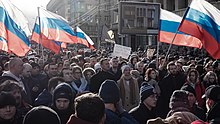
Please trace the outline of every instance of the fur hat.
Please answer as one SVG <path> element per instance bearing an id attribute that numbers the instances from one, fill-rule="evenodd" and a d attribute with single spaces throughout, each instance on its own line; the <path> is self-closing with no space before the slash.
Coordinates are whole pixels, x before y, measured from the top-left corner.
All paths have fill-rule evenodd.
<path id="1" fill-rule="evenodd" d="M 188 96 L 187 92 L 182 90 L 175 90 L 172 95 L 170 99 L 169 107 L 172 109 L 177 109 L 175 108 L 182 107 L 188 109 L 189 109 L 189 105 Z"/>

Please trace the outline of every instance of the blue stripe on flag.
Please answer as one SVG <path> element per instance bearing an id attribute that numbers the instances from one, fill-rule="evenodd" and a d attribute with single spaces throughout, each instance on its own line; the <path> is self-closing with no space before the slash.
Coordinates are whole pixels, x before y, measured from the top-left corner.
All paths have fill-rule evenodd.
<path id="1" fill-rule="evenodd" d="M 185 20 L 187 20 L 191 22 L 193 22 L 200 26 L 205 30 L 208 32 L 209 32 L 210 36 L 211 34 L 213 38 L 220 43 L 220 26 L 216 23 L 215 22 L 212 18 L 205 14 L 197 10 L 190 8 L 187 10 L 187 14 Z"/>
<path id="2" fill-rule="evenodd" d="M 7 30 L 8 30 L 17 36 L 23 41 L 26 42 L 24 43 L 28 45 L 26 46 L 30 46 L 30 43 L 25 33 L 13 20 L 7 13 L 4 8 L 3 9 L 0 5 L 0 21 L 6 26 Z M 15 40 L 14 42 L 16 42 Z M 8 20 L 5 20 L 6 19 Z"/>

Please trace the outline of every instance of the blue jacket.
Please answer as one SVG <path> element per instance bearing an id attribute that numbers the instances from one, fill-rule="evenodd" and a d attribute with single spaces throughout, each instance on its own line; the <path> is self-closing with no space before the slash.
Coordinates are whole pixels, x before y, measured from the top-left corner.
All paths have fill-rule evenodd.
<path id="1" fill-rule="evenodd" d="M 106 116 L 105 124 L 140 124 L 127 112 L 123 112 L 123 113 L 119 115 L 116 113 L 108 109 L 105 110 Z"/>
<path id="2" fill-rule="evenodd" d="M 43 92 L 41 92 L 37 98 L 35 100 L 34 105 L 37 106 L 42 105 L 47 106 L 51 106 L 52 102 L 52 95 L 47 91 L 49 90 L 44 89 Z"/>

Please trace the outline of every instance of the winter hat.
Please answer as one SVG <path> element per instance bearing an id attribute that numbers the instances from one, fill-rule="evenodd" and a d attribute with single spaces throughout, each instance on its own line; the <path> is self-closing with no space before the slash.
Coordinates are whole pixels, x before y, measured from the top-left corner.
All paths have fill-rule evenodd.
<path id="1" fill-rule="evenodd" d="M 105 103 L 117 103 L 120 99 L 119 87 L 117 85 L 115 81 L 111 80 L 105 80 L 101 85 L 99 91 L 99 93 L 98 93 L 101 98 L 102 98 Z"/>
<path id="2" fill-rule="evenodd" d="M 76 92 L 75 94 L 72 88 L 71 88 L 69 84 L 65 83 L 60 83 L 62 84 L 57 85 L 55 89 L 54 88 L 53 99 L 53 103 L 55 106 L 55 101 L 59 98 L 65 98 L 71 101 L 69 102 L 72 103 L 74 98 L 75 98 L 76 94 Z"/>
<path id="3" fill-rule="evenodd" d="M 188 85 L 185 85 L 180 89 L 194 94 L 195 98 L 196 96 L 196 92 L 194 88 L 192 86 Z"/>
<path id="4" fill-rule="evenodd" d="M 153 86 L 148 84 L 149 83 L 143 83 L 140 89 L 140 93 L 141 103 L 143 103 L 143 101 L 151 95 L 156 94 L 156 92 Z"/>
<path id="5" fill-rule="evenodd" d="M 16 106 L 16 101 L 14 97 L 14 95 L 13 97 L 10 93 L 6 92 L 1 92 L 0 95 L 0 108 L 2 108 L 8 105 L 15 106 Z"/>
<path id="6" fill-rule="evenodd" d="M 129 65 L 125 65 L 121 67 L 122 73 L 124 72 L 126 68 L 130 68 L 130 66 Z"/>
<path id="7" fill-rule="evenodd" d="M 99 69 L 101 69 L 101 67 L 100 63 L 97 63 L 94 65 L 94 69 L 97 71 Z"/>
<path id="8" fill-rule="evenodd" d="M 216 85 L 212 85 L 208 87 L 207 86 L 205 93 L 202 97 L 203 98 L 209 98 L 216 102 L 220 102 L 220 86 Z"/>
<path id="9" fill-rule="evenodd" d="M 182 90 L 175 90 L 172 95 L 170 99 L 169 107 L 172 109 L 177 109 L 175 108 L 181 107 L 189 109 L 189 105 L 188 96 L 187 92 Z"/>
<path id="10" fill-rule="evenodd" d="M 48 107 L 44 106 L 37 106 L 39 107 L 35 107 L 30 110 L 25 116 L 23 122 L 23 124 L 61 124 L 60 119 L 58 115 L 55 111 Z"/>

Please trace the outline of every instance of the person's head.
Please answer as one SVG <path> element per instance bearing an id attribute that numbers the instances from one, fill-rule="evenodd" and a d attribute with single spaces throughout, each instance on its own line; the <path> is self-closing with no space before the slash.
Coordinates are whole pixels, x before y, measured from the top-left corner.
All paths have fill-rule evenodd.
<path id="1" fill-rule="evenodd" d="M 74 97 L 75 99 L 75 94 L 73 94 L 74 91 L 73 90 L 70 86 L 70 85 L 66 83 L 62 83 L 58 85 L 57 85 L 55 89 L 54 88 L 53 97 L 53 106 L 58 110 L 66 110 L 72 108 L 73 102 Z"/>
<path id="2" fill-rule="evenodd" d="M 180 109 L 180 107 L 186 110 L 189 110 L 190 106 L 189 105 L 188 95 L 186 91 L 182 90 L 175 90 L 172 95 L 170 99 L 170 101 L 169 105 L 170 109 L 176 111 L 174 110 L 178 110 L 179 107 Z"/>
<path id="3" fill-rule="evenodd" d="M 140 89 L 140 97 L 141 101 L 140 102 L 142 103 L 150 110 L 155 107 L 156 107 L 157 101 L 157 94 L 153 86 L 146 83 L 142 84 L 142 85 Z"/>
<path id="4" fill-rule="evenodd" d="M 145 79 L 149 80 L 152 79 L 156 79 L 157 77 L 157 73 L 156 69 L 150 68 L 148 68 L 145 73 Z"/>
<path id="5" fill-rule="evenodd" d="M 35 107 L 30 110 L 25 116 L 23 122 L 23 124 L 61 124 L 61 123 L 60 119 L 58 115 L 55 111 L 48 107 L 44 106 L 37 106 L 39 107 Z"/>
<path id="6" fill-rule="evenodd" d="M 92 68 L 85 68 L 82 73 L 83 73 L 83 75 L 87 81 L 90 81 L 91 77 L 95 74 L 95 70 Z"/>
<path id="7" fill-rule="evenodd" d="M 188 85 L 185 85 L 180 89 L 186 91 L 188 95 L 188 99 L 190 107 L 193 107 L 195 105 L 196 101 L 196 91 L 195 90 L 192 86 Z"/>
<path id="8" fill-rule="evenodd" d="M 14 58 L 10 60 L 9 63 L 9 68 L 10 72 L 14 74 L 15 76 L 19 76 L 22 72 L 23 68 L 23 64 L 24 64 L 22 60 L 19 58 Z"/>
<path id="9" fill-rule="evenodd" d="M 114 104 L 118 103 L 120 99 L 120 95 L 119 88 L 115 81 L 111 80 L 106 80 L 101 84 L 98 95 L 103 99 L 104 103 L 109 103 Z"/>
<path id="10" fill-rule="evenodd" d="M 97 62 L 97 61 L 96 57 L 91 57 L 90 60 L 90 66 L 93 67 Z"/>
<path id="11" fill-rule="evenodd" d="M 205 91 L 205 94 L 201 97 L 204 98 L 206 99 L 206 107 L 208 111 L 217 103 L 220 102 L 220 86 L 216 85 L 212 85 L 208 87 L 207 87 Z"/>
<path id="12" fill-rule="evenodd" d="M 206 72 L 213 71 L 214 70 L 212 64 L 214 62 L 210 61 L 209 62 L 205 64 L 204 69 Z"/>
<path id="13" fill-rule="evenodd" d="M 103 71 L 108 71 L 110 68 L 109 60 L 106 58 L 104 58 L 100 60 L 100 65 Z"/>
<path id="14" fill-rule="evenodd" d="M 0 86 L 0 91 L 8 92 L 9 93 L 14 96 L 15 100 L 16 100 L 16 104 L 19 105 L 20 105 L 20 104 L 22 100 L 21 91 L 22 91 L 22 87 L 18 85 L 18 82 L 11 80 L 7 80 L 3 82 Z"/>
<path id="15" fill-rule="evenodd" d="M 132 55 L 129 60 L 130 63 L 134 66 L 139 60 L 138 56 L 136 55 Z"/>
<path id="16" fill-rule="evenodd" d="M 65 60 L 63 64 L 63 68 L 70 68 L 70 61 L 69 60 Z"/>
<path id="17" fill-rule="evenodd" d="M 165 58 L 166 57 L 162 56 L 160 57 L 159 58 L 159 62 L 158 60 L 159 65 L 161 65 L 165 62 Z"/>
<path id="18" fill-rule="evenodd" d="M 176 61 L 175 64 L 177 66 L 177 70 L 178 72 L 182 71 L 182 68 L 183 64 L 182 60 L 185 61 L 182 59 L 180 59 Z"/>
<path id="19" fill-rule="evenodd" d="M 97 124 L 98 124 L 102 123 L 105 119 L 105 106 L 103 101 L 98 95 L 91 93 L 87 93 L 77 97 L 74 102 L 75 113 L 77 117 L 83 120 Z"/>
<path id="20" fill-rule="evenodd" d="M 69 68 L 63 68 L 61 71 L 61 75 L 65 81 L 65 82 L 69 83 L 73 81 L 73 73 L 71 69 Z"/>
<path id="21" fill-rule="evenodd" d="M 215 72 L 211 71 L 207 72 L 203 79 L 204 82 L 205 80 L 209 87 L 209 85 L 214 85 L 218 83 L 218 78 Z"/>
<path id="22" fill-rule="evenodd" d="M 143 73 L 144 67 L 144 63 L 140 61 L 135 64 L 135 69 L 139 71 L 141 73 Z"/>
<path id="23" fill-rule="evenodd" d="M 214 70 L 219 71 L 220 69 L 220 61 L 218 60 L 217 60 L 213 62 L 212 65 Z"/>
<path id="24" fill-rule="evenodd" d="M 125 65 L 121 67 L 122 73 L 124 76 L 130 76 L 131 74 L 130 75 L 131 67 L 129 65 Z"/>
<path id="25" fill-rule="evenodd" d="M 31 75 L 35 76 L 36 75 L 40 74 L 40 68 L 39 64 L 38 64 L 34 62 L 33 61 L 30 65 L 32 66 Z"/>
<path id="26" fill-rule="evenodd" d="M 22 76 L 25 77 L 30 77 L 31 76 L 32 66 L 28 63 L 24 63 L 23 65 L 24 67 L 22 72 Z"/>
<path id="27" fill-rule="evenodd" d="M 82 76 L 82 70 L 80 66 L 75 66 L 73 67 L 72 68 L 73 78 L 76 80 L 80 80 L 80 79 Z"/>
<path id="28" fill-rule="evenodd" d="M 94 68 L 97 74 L 101 69 L 101 66 L 99 62 L 95 64 L 94 67 Z"/>
<path id="29" fill-rule="evenodd" d="M 14 97 L 9 93 L 1 91 L 0 94 L 0 120 L 9 120 L 13 119 L 16 113 L 16 101 Z"/>
<path id="30" fill-rule="evenodd" d="M 197 70 L 193 69 L 189 70 L 189 71 L 187 75 L 187 80 L 192 83 L 197 83 L 197 82 L 199 79 L 199 74 Z"/>
<path id="31" fill-rule="evenodd" d="M 131 72 L 130 72 L 132 77 L 135 79 L 137 79 L 141 77 L 140 72 L 136 70 L 131 70 Z"/>
<path id="32" fill-rule="evenodd" d="M 57 85 L 62 83 L 66 81 L 61 77 L 53 77 L 49 79 L 48 84 L 48 93 L 49 91 L 52 95 L 53 94 L 54 90 Z"/>
<path id="33" fill-rule="evenodd" d="M 113 57 L 110 61 L 111 67 L 114 68 L 118 68 L 119 64 L 119 60 L 118 57 Z"/>
<path id="34" fill-rule="evenodd" d="M 173 61 L 172 61 L 168 63 L 167 67 L 168 73 L 172 75 L 176 75 L 177 73 L 177 67 Z"/>
<path id="35" fill-rule="evenodd" d="M 57 64 L 55 63 L 51 63 L 49 64 L 48 65 L 48 74 L 50 78 L 58 75 Z"/>

